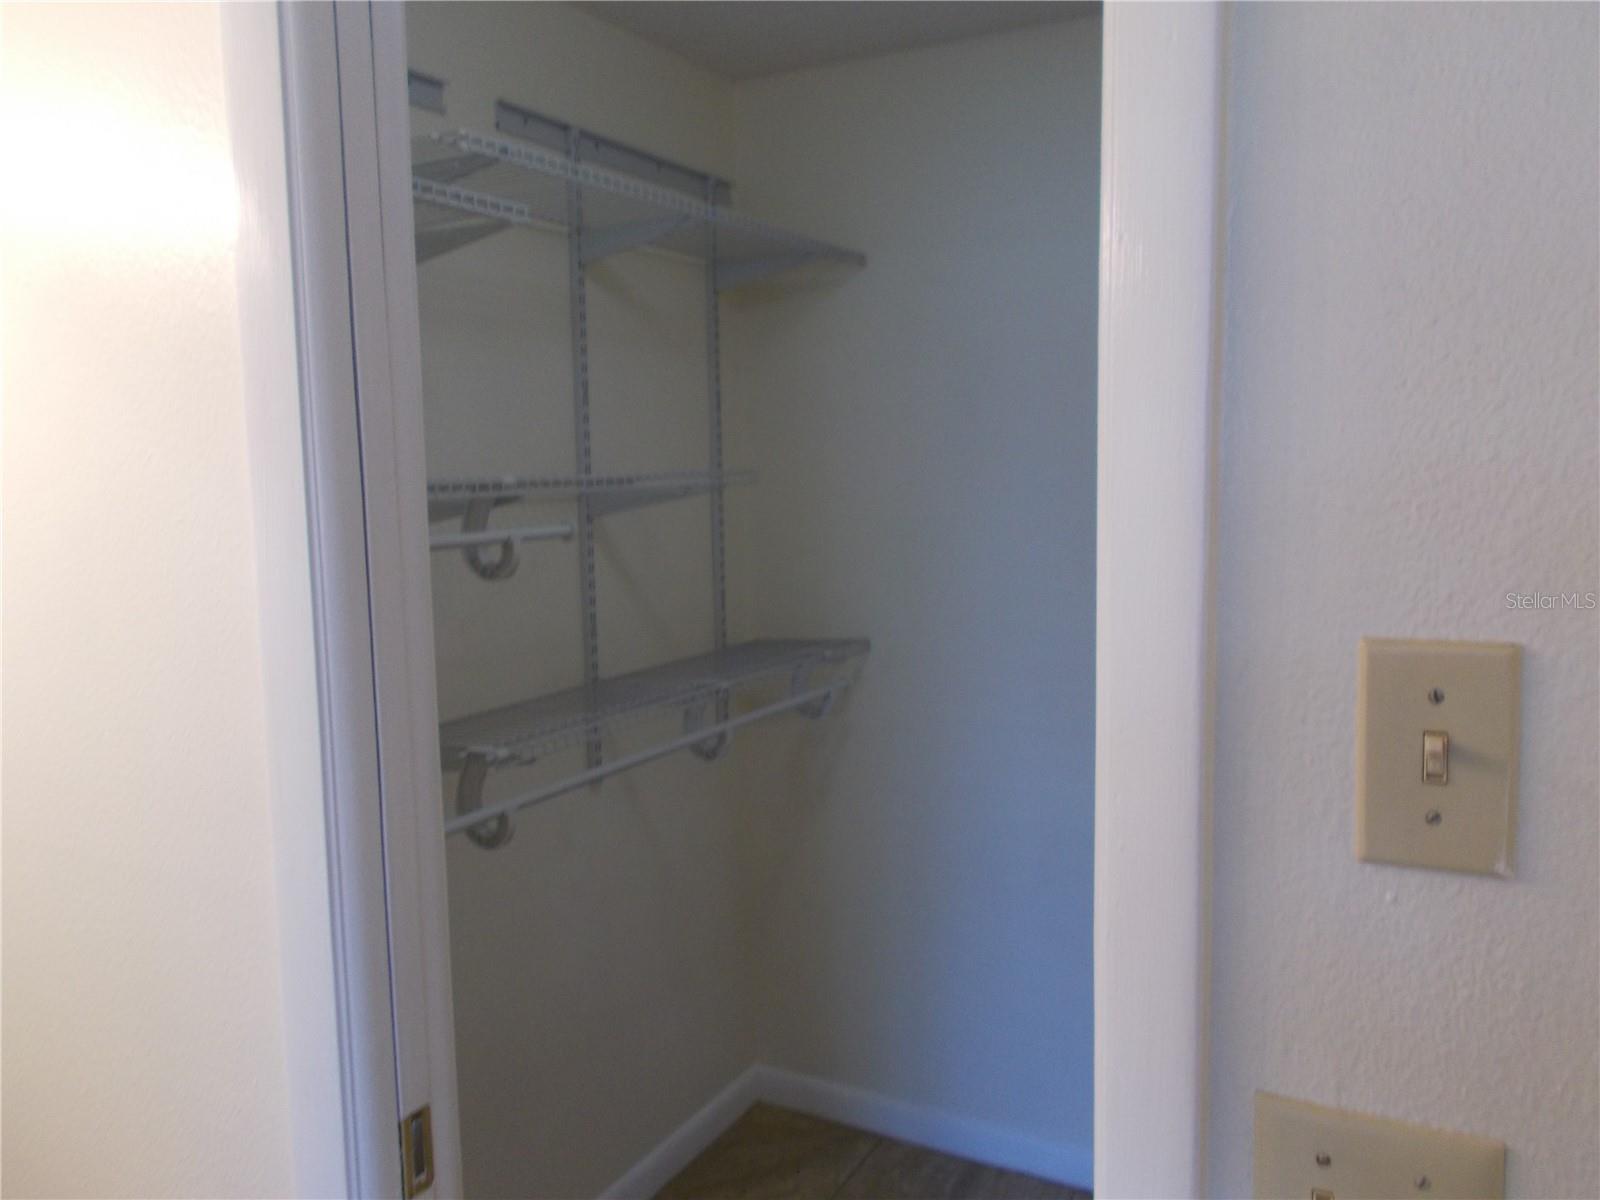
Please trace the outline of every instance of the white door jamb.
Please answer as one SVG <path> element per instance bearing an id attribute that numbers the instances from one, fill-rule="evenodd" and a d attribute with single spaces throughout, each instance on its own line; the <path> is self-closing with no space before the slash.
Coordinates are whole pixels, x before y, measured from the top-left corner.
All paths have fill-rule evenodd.
<path id="1" fill-rule="evenodd" d="M 1098 468 L 1095 909 L 1095 1196 L 1196 1198 L 1203 1193 L 1207 1067 L 1212 646 L 1210 602 L 1219 277 L 1223 14 L 1216 4 L 1107 4 L 1104 25 Z"/>
<path id="2" fill-rule="evenodd" d="M 461 1187 L 429 595 L 416 305 L 406 118 L 403 12 L 399 4 L 280 3 L 279 25 L 322 749 L 347 1195 L 401 1195 L 400 1118 L 424 1104 L 431 1105 L 434 1183 L 428 1195 L 459 1195 Z"/>

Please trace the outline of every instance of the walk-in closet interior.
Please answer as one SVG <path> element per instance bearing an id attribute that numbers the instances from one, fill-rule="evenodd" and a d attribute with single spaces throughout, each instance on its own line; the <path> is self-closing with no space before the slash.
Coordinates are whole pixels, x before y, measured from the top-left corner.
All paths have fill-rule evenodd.
<path id="1" fill-rule="evenodd" d="M 1093 673 L 1100 25 L 1097 7 L 1056 4 L 411 4 L 406 8 L 432 577 L 460 1118 L 466 1188 L 473 1197 L 577 1197 L 649 1187 L 756 1100 L 1063 1184 L 1088 1185 L 1091 1147 Z"/>

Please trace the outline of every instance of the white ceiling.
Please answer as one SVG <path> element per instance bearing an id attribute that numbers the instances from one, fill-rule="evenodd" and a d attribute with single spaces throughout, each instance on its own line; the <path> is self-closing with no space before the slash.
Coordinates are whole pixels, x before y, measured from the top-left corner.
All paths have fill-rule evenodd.
<path id="1" fill-rule="evenodd" d="M 1050 0 L 726 0 L 602 0 L 574 5 L 587 13 L 622 28 L 730 79 L 744 79 L 859 58 L 1101 12 L 1099 3 Z"/>

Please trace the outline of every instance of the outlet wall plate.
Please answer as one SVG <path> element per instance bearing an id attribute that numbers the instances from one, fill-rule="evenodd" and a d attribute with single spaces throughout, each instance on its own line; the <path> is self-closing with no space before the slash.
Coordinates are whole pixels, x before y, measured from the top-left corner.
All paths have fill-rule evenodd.
<path id="1" fill-rule="evenodd" d="M 1516 644 L 1364 638 L 1359 647 L 1357 700 L 1355 853 L 1362 860 L 1503 876 L 1509 875 L 1514 836 L 1520 732 L 1520 648 Z M 1435 761 L 1442 747 L 1446 761 Z"/>
<path id="2" fill-rule="evenodd" d="M 1506 1146 L 1496 1140 L 1322 1106 L 1266 1092 L 1255 1093 L 1254 1194 L 1257 1200 L 1488 1200 L 1504 1200 Z"/>

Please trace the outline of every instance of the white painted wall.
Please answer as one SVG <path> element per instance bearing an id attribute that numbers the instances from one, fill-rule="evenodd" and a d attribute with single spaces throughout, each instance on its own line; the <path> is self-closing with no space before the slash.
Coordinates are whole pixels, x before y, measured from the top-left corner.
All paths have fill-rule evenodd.
<path id="1" fill-rule="evenodd" d="M 745 209 L 866 251 L 870 264 L 848 281 L 732 301 L 726 306 L 732 455 L 760 467 L 761 483 L 732 503 L 735 623 L 746 633 L 872 635 L 875 650 L 838 721 L 779 723 L 750 732 L 735 763 L 752 903 L 745 930 L 761 976 L 766 1061 L 965 1119 L 1048 1149 L 1038 1155 L 1087 1180 L 1091 1126 L 1091 951 L 1096 319 L 1100 22 L 1082 20 L 740 84 L 736 197 Z"/>
<path id="2" fill-rule="evenodd" d="M 1600 31 L 1594 6 L 1241 6 L 1233 12 L 1229 102 L 1227 319 L 1220 483 L 1211 1188 L 1220 1197 L 1250 1193 L 1251 1093 L 1260 1088 L 1506 1139 L 1511 1196 L 1600 1195 L 1600 1099 L 1597 1095 L 1600 910 L 1597 613 L 1508 610 L 1507 591 L 1600 591 L 1597 251 Z M 1521 803 L 1513 879 L 1504 881 L 1356 863 L 1351 850 L 1355 645 L 1361 634 L 1512 640 L 1525 646 Z"/>
<path id="3" fill-rule="evenodd" d="M 10 189 L 0 204 L 4 305 L 4 1168 L 0 1186 L 9 1195 L 328 1195 L 342 1180 L 298 415 L 283 183 L 281 107 L 272 9 L 208 6 L 6 6 L 0 64 L 0 124 L 37 185 Z"/>
<path id="4" fill-rule="evenodd" d="M 747 957 L 736 933 L 743 900 L 733 801 L 717 792 L 719 768 L 683 754 L 518 815 L 515 840 L 490 854 L 455 836 L 448 847 L 462 1143 L 469 1194 L 575 1196 L 600 1192 L 746 1067 L 756 1054 Z M 574 472 L 566 238 L 516 230 L 419 266 L 427 455 L 432 476 Z M 416 124 L 492 129 L 494 100 L 501 97 L 708 170 L 729 170 L 729 87 L 669 54 L 564 5 L 410 5 L 407 15 L 411 65 L 447 79 L 448 117 Z M 590 271 L 589 326 L 595 470 L 602 472 L 705 468 L 707 457 L 703 268 L 685 260 L 636 253 Z M 577 556 L 572 545 L 525 546 L 519 574 L 499 584 L 477 579 L 456 554 L 434 556 L 433 583 L 441 716 L 447 718 L 582 682 Z M 602 521 L 597 539 L 602 671 L 608 675 L 706 650 L 710 641 L 709 507 L 703 498 Z M 581 752 L 569 751 L 530 771 L 496 773 L 489 796 L 510 795 L 536 779 L 581 768 Z M 542 514 L 571 520 L 572 505 L 554 505 Z"/>

